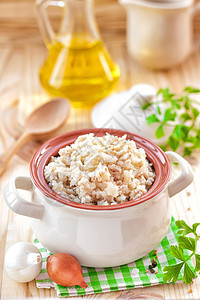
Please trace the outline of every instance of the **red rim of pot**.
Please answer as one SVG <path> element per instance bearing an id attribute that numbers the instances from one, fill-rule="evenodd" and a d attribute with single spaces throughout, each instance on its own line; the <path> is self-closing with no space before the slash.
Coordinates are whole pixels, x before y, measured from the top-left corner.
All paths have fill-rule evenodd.
<path id="1" fill-rule="evenodd" d="M 124 131 L 116 129 L 94 128 L 89 129 L 84 129 L 66 133 L 60 136 L 54 138 L 50 140 L 45 143 L 37 150 L 32 159 L 30 165 L 30 172 L 32 180 L 35 185 L 44 195 L 57 201 L 61 203 L 75 208 L 98 211 L 113 210 L 125 208 L 137 205 L 146 201 L 154 197 L 160 193 L 165 187 L 170 177 L 170 163 L 168 157 L 160 147 L 151 141 L 147 139 L 129 132 Z M 120 137 L 126 134 L 128 139 L 134 140 L 137 146 L 138 147 L 142 147 L 145 151 L 148 159 L 153 165 L 155 170 L 156 176 L 155 180 L 151 188 L 142 196 L 130 201 L 119 204 L 104 206 L 92 205 L 77 203 L 63 197 L 54 192 L 48 185 L 45 179 L 44 174 L 44 167 L 48 162 L 51 157 L 58 154 L 59 149 L 71 144 L 81 135 L 93 133 L 97 136 L 101 136 L 106 134 L 106 132 Z"/>

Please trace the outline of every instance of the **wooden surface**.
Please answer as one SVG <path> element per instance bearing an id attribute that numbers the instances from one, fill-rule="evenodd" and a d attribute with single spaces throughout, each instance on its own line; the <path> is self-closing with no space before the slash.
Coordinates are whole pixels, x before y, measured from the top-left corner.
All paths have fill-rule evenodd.
<path id="1" fill-rule="evenodd" d="M 0 53 L 0 151 L 3 152 L 22 131 L 24 119 L 35 107 L 48 100 L 48 97 L 41 87 L 38 78 L 38 70 L 46 55 L 46 51 L 42 43 L 32 12 L 33 1 L 28 0 L 15 2 L 0 0 L 0 24 L 1 28 Z M 121 71 L 121 78 L 114 92 L 121 91 L 128 88 L 137 83 L 150 83 L 156 88 L 169 86 L 175 92 L 179 92 L 187 85 L 192 85 L 200 88 L 200 49 L 189 57 L 183 64 L 168 71 L 162 72 L 154 72 L 146 69 L 137 63 L 128 55 L 125 42 L 125 14 L 116 1 L 108 1 L 108 6 L 105 6 L 106 1 L 98 1 L 97 10 L 98 19 L 103 38 L 115 61 L 119 64 Z M 54 290 L 37 289 L 34 281 L 26 284 L 20 284 L 10 280 L 3 267 L 5 251 L 16 241 L 32 241 L 32 234 L 28 218 L 14 214 L 6 207 L 1 192 L 0 197 L 1 204 L 0 215 L 0 291 L 1 299 L 20 299 L 32 297 L 38 299 L 43 298 L 47 299 L 57 297 Z M 183 284 L 163 285 L 141 289 L 134 289 L 127 291 L 115 292 L 84 297 L 88 299 L 100 298 L 125 299 L 149 298 L 154 299 L 200 299 L 200 282 L 199 278 L 190 286 Z M 192 164 L 195 179 L 193 184 L 185 190 L 171 199 L 172 214 L 177 218 L 183 218 L 190 224 L 200 221 L 200 187 L 199 183 L 200 173 L 200 165 L 199 152 L 189 159 Z M 29 175 L 28 162 L 34 150 L 40 145 L 42 141 L 38 141 L 26 145 L 12 160 L 4 174 L 0 179 L 0 189 L 9 178 L 14 175 Z M 70 118 L 65 126 L 60 132 L 81 128 L 91 127 L 90 110 L 72 110 Z M 200 30 L 198 18 L 195 24 L 195 33 L 198 38 Z M 108 8 L 114 12 L 110 18 L 107 12 Z M 192 293 L 188 292 L 192 287 Z M 114 16 L 117 15 L 117 21 Z"/>

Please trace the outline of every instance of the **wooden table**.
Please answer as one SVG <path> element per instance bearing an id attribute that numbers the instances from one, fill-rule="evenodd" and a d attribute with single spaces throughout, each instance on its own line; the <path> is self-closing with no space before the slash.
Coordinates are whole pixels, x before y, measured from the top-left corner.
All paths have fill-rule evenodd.
<path id="1" fill-rule="evenodd" d="M 23 41 L 15 37 L 15 41 L 9 36 L 9 42 L 6 44 L 6 34 L 0 45 L 0 124 L 1 128 L 0 145 L 1 152 L 9 146 L 16 137 L 20 134 L 25 117 L 31 111 L 49 98 L 42 89 L 38 79 L 38 69 L 45 57 L 46 51 L 40 39 L 34 35 L 32 39 L 24 34 Z M 151 84 L 156 88 L 165 87 L 169 87 L 175 92 L 180 92 L 186 85 L 190 85 L 200 87 L 200 50 L 193 54 L 181 65 L 165 72 L 147 70 L 136 62 L 128 55 L 125 42 L 124 30 L 122 30 L 110 41 L 109 34 L 104 36 L 106 44 L 115 60 L 119 65 L 121 70 L 121 77 L 119 83 L 116 88 L 115 92 L 121 91 L 128 88 L 137 83 L 146 83 Z M 28 218 L 14 214 L 8 209 L 4 201 L 1 192 L 0 197 L 1 204 L 0 215 L 0 289 L 1 299 L 44 298 L 53 298 L 57 296 L 54 290 L 37 289 L 34 281 L 26 284 L 17 283 L 9 278 L 4 269 L 4 255 L 9 246 L 18 241 L 32 241 L 32 234 Z M 160 299 L 164 298 L 169 299 L 200 299 L 200 281 L 198 277 L 190 287 L 182 283 L 156 286 L 142 289 L 134 289 L 127 291 L 121 291 L 84 297 L 89 299 L 93 298 L 130 299 L 143 298 Z M 172 214 L 177 218 L 182 218 L 190 224 L 200 221 L 200 203 L 199 199 L 200 191 L 200 186 L 199 182 L 200 174 L 200 163 L 198 153 L 190 159 L 194 172 L 194 183 L 190 185 L 187 189 L 171 199 Z M 26 145 L 15 158 L 13 158 L 6 171 L 0 179 L 0 189 L 9 178 L 14 175 L 24 175 L 29 173 L 28 163 L 33 151 L 41 142 Z M 66 125 L 61 131 L 69 131 L 75 129 L 91 127 L 90 114 L 90 110 L 80 110 L 72 110 L 70 117 Z M 18 103 L 13 100 L 19 99 Z M 5 6 L 9 3 L 4 2 Z M 191 288 L 193 292 L 189 292 Z"/>

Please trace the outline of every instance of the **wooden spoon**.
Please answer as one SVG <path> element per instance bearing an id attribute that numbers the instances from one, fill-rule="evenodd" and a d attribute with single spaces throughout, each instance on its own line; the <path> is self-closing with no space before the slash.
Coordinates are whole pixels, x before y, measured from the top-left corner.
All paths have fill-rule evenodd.
<path id="1" fill-rule="evenodd" d="M 26 120 L 24 132 L 21 135 L 0 157 L 0 176 L 4 171 L 9 162 L 15 153 L 27 142 L 31 140 L 35 140 L 40 138 L 45 135 L 52 133 L 62 126 L 64 122 L 65 122 L 69 115 L 70 110 L 70 106 L 69 101 L 63 98 L 57 98 L 59 99 L 54 99 L 50 101 L 39 107 L 30 114 Z"/>

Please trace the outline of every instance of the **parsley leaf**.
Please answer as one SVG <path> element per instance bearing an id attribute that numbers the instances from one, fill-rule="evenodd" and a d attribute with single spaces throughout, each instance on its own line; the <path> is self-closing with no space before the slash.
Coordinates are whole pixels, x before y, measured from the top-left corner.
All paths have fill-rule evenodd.
<path id="1" fill-rule="evenodd" d="M 148 102 L 144 104 L 143 103 L 142 109 L 144 110 L 148 108 L 154 104 L 152 102 Z"/>
<path id="2" fill-rule="evenodd" d="M 192 154 L 192 147 L 185 147 L 184 149 L 183 156 L 188 156 Z"/>
<path id="3" fill-rule="evenodd" d="M 166 121 L 175 121 L 175 119 L 177 115 L 177 113 L 176 112 L 172 112 L 172 110 L 173 109 L 169 108 L 165 110 L 163 122 L 166 123 Z"/>
<path id="4" fill-rule="evenodd" d="M 167 147 L 164 145 L 159 145 L 159 146 L 163 151 L 167 151 Z"/>
<path id="5" fill-rule="evenodd" d="M 200 223 L 194 223 L 192 226 L 193 232 L 196 232 L 197 227 L 200 225 Z"/>
<path id="6" fill-rule="evenodd" d="M 191 269 L 187 263 L 185 263 L 184 270 L 183 279 L 182 279 L 184 283 L 189 284 L 193 281 L 191 280 L 196 277 L 196 273 L 193 271 Z"/>
<path id="7" fill-rule="evenodd" d="M 190 87 L 189 86 L 185 88 L 184 91 L 191 93 L 199 93 L 200 91 L 199 89 Z"/>
<path id="8" fill-rule="evenodd" d="M 147 117 L 147 124 L 149 125 L 156 122 L 160 122 L 160 121 L 156 115 L 157 114 L 152 114 L 151 116 Z"/>
<path id="9" fill-rule="evenodd" d="M 156 138 L 158 138 L 158 139 L 164 136 L 164 134 L 163 125 L 161 124 L 157 129 L 155 133 Z"/>
<path id="10" fill-rule="evenodd" d="M 192 117 L 187 113 L 182 113 L 180 116 L 180 117 L 183 121 L 184 122 L 189 121 L 187 120 L 192 120 Z"/>
<path id="11" fill-rule="evenodd" d="M 186 249 L 191 251 L 195 251 L 195 239 L 190 237 L 180 236 L 178 238 L 179 245 L 182 249 Z"/>
<path id="12" fill-rule="evenodd" d="M 181 125 L 177 124 L 179 125 L 175 125 L 175 127 L 172 133 L 172 136 L 178 141 L 184 140 L 187 136 L 189 130 L 188 126 L 184 125 Z"/>
<path id="13" fill-rule="evenodd" d="M 180 144 L 180 142 L 175 138 L 171 135 L 168 139 L 167 143 L 169 147 L 170 146 L 173 151 L 176 151 Z"/>
<path id="14" fill-rule="evenodd" d="M 174 257 L 182 261 L 185 261 L 185 258 L 183 253 L 183 249 L 178 247 L 179 246 L 173 246 L 173 244 L 170 248 L 170 254 Z"/>
<path id="15" fill-rule="evenodd" d="M 199 103 L 193 98 L 193 94 L 200 94 L 200 89 L 187 86 L 180 95 L 176 95 L 170 92 L 169 88 L 162 88 L 158 90 L 157 95 L 154 101 L 143 105 L 142 109 L 148 109 L 148 106 L 155 105 L 157 109 L 157 113 L 152 114 L 146 118 L 148 126 L 154 123 L 158 123 L 158 127 L 155 132 L 156 139 L 158 139 L 165 136 L 165 132 L 169 134 L 166 139 L 166 144 L 162 145 L 164 151 L 171 149 L 174 151 L 179 150 L 182 152 L 183 156 L 187 156 L 191 155 L 194 150 L 200 148 L 200 111 L 198 108 Z M 164 130 L 168 126 L 173 127 L 172 131 Z M 163 104 L 162 108 L 161 107 L 162 103 Z"/>
<path id="16" fill-rule="evenodd" d="M 196 253 L 197 247 L 197 243 L 198 235 L 196 230 L 200 223 L 193 223 L 192 227 L 188 226 L 184 220 L 179 220 L 175 222 L 179 229 L 178 234 L 179 234 L 178 241 L 178 246 L 174 245 L 170 245 L 170 255 L 175 258 L 182 262 L 176 264 L 164 267 L 163 272 L 164 270 L 163 279 L 165 281 L 169 281 L 176 282 L 183 267 L 183 279 L 182 277 L 183 282 L 187 284 L 191 283 L 193 279 L 197 276 L 196 273 L 200 271 L 200 255 Z M 193 256 L 195 257 L 195 269 L 191 268 L 187 261 Z M 190 255 L 185 255 L 184 251 L 188 250 L 193 253 Z M 186 236 L 193 233 L 194 237 Z"/>
<path id="17" fill-rule="evenodd" d="M 195 271 L 200 271 L 200 255 L 199 254 L 195 254 L 195 259 L 196 263 L 195 267 Z"/>
<path id="18" fill-rule="evenodd" d="M 163 271 L 167 273 L 164 273 L 163 275 L 163 280 L 165 281 L 169 281 L 176 282 L 178 279 L 179 274 L 184 264 L 184 262 L 182 262 L 176 265 L 168 266 L 166 266 L 164 267 Z"/>
<path id="19" fill-rule="evenodd" d="M 194 117 L 195 121 L 199 115 L 199 112 L 196 108 L 192 108 L 192 113 Z"/>
<path id="20" fill-rule="evenodd" d="M 177 222 L 176 220 L 176 225 L 180 230 L 179 229 L 178 234 L 182 235 L 186 235 L 193 232 L 193 229 L 187 225 L 185 221 L 183 220 L 178 220 Z"/>
<path id="21" fill-rule="evenodd" d="M 157 106 L 157 110 L 159 115 L 163 115 L 162 114 L 161 110 L 158 104 Z"/>

